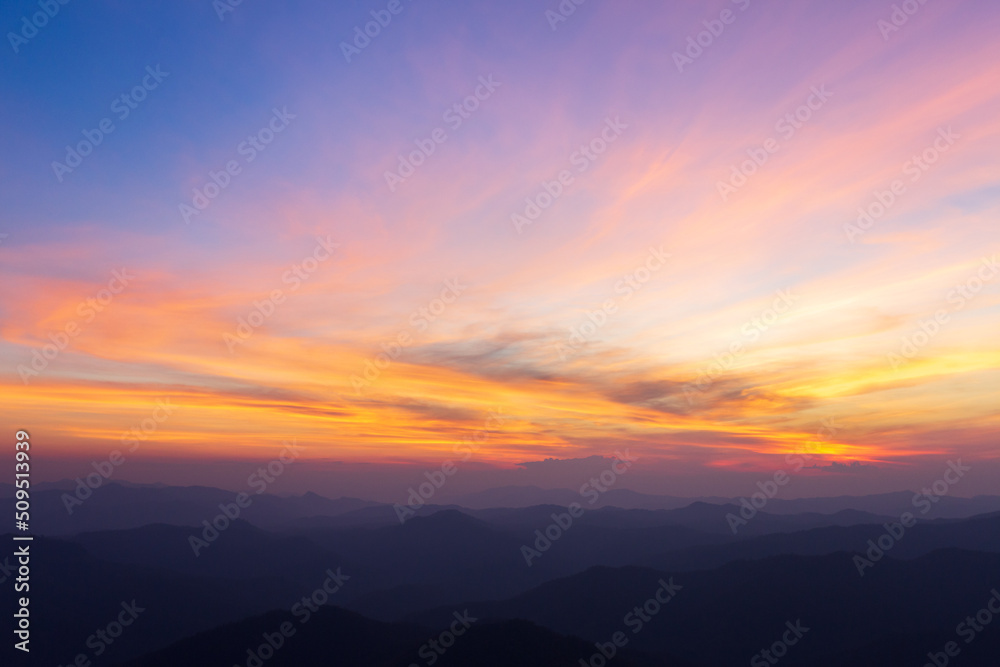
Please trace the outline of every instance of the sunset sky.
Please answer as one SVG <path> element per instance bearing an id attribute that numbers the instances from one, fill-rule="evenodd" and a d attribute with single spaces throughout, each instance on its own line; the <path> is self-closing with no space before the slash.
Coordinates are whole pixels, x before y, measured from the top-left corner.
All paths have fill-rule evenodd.
<path id="1" fill-rule="evenodd" d="M 68 3 L 29 39 L 5 40 L 0 97 L 0 391 L 2 432 L 28 429 L 48 480 L 82 476 L 114 449 L 126 451 L 118 479 L 241 487 L 248 473 L 294 439 L 304 451 L 280 489 L 392 500 L 455 454 L 454 446 L 481 430 L 483 443 L 456 477 L 455 492 L 509 483 L 575 488 L 587 479 L 580 468 L 626 447 L 641 458 L 627 487 L 671 495 L 748 495 L 797 451 L 813 453 L 788 495 L 895 491 L 931 484 L 954 458 L 974 467 L 959 496 L 998 490 L 1000 417 L 1000 7 L 993 2 L 928 2 L 896 27 L 891 2 L 754 0 L 664 3 L 588 0 L 564 18 L 550 2 L 245 2 L 222 12 L 209 0 Z M 19 35 L 36 2 L 5 2 L 2 27 Z M 358 48 L 355 28 L 388 15 L 392 20 Z M 145 420 L 150 427 L 132 453 L 121 441 Z"/>

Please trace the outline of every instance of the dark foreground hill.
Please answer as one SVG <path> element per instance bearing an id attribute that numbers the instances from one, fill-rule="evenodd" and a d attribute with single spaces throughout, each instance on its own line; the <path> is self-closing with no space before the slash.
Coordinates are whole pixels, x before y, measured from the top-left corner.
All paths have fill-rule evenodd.
<path id="1" fill-rule="evenodd" d="M 377 622 L 339 608 L 325 607 L 305 620 L 284 612 L 274 612 L 203 633 L 162 650 L 126 663 L 122 667 L 175 667 L 179 665 L 233 665 L 253 667 L 262 663 L 270 667 L 406 667 L 432 664 L 440 667 L 578 667 L 580 659 L 589 659 L 596 649 L 589 643 L 574 637 L 563 636 L 525 621 L 486 622 L 475 620 L 464 624 L 454 620 L 460 635 L 452 636 L 450 629 L 432 631 L 415 625 Z M 619 652 L 614 661 L 615 667 L 662 667 L 664 661 L 637 654 Z M 688 662 L 671 661 L 678 667 L 701 667 Z"/>
<path id="2" fill-rule="evenodd" d="M 94 557 L 78 544 L 37 537 L 30 544 L 29 587 L 25 594 L 29 596 L 31 632 L 30 655 L 24 655 L 5 645 L 0 653 L 0 665 L 70 665 L 82 654 L 95 666 L 131 658 L 200 631 L 276 608 L 289 608 L 298 593 L 297 587 L 278 576 L 234 578 L 187 575 L 157 568 L 108 562 Z M 12 589 L 18 560 L 5 555 L 0 560 L 1 569 L 14 568 L 2 585 L 6 589 L 0 599 L 0 630 L 6 638 L 14 637 L 12 625 L 16 595 Z M 0 535 L 3 544 L 11 544 L 11 535 Z"/>
<path id="3" fill-rule="evenodd" d="M 607 648 L 617 635 L 630 655 L 617 650 L 613 665 L 688 664 L 706 667 L 748 664 L 801 624 L 803 635 L 780 661 L 782 665 L 922 666 L 953 641 L 960 650 L 960 667 L 995 666 L 1000 650 L 1000 612 L 1000 592 L 1000 554 L 943 548 L 915 558 L 897 559 L 908 539 L 921 545 L 920 532 L 907 533 L 897 547 L 859 574 L 855 551 L 813 556 L 775 556 L 732 562 L 714 569 L 683 572 L 640 567 L 598 567 L 550 581 L 505 598 L 465 597 L 442 605 L 435 591 L 455 576 L 469 590 L 490 588 L 468 585 L 504 571 L 491 568 L 492 530 L 471 517 L 445 514 L 436 521 L 418 522 L 353 538 L 367 546 L 354 570 L 344 569 L 346 584 L 328 602 L 347 607 L 352 592 L 370 585 L 380 569 L 372 563 L 379 548 L 397 549 L 399 557 L 419 560 L 397 580 L 410 589 L 407 605 L 416 608 L 407 618 L 374 620 L 366 613 L 340 611 L 327 625 L 314 618 L 295 640 L 316 632 L 315 645 L 306 640 L 302 660 L 345 651 L 345 662 L 290 663 L 294 664 L 406 665 L 431 663 L 420 647 L 454 623 L 454 612 L 468 609 L 479 619 L 438 665 L 488 665 L 487 656 L 503 656 L 511 664 L 588 664 L 598 642 Z M 11 664 L 69 665 L 80 655 L 109 666 L 168 648 L 180 650 L 206 632 L 220 651 L 242 653 L 230 662 L 179 659 L 173 664 L 258 666 L 245 651 L 259 647 L 269 629 L 259 616 L 275 609 L 297 621 L 295 602 L 319 590 L 330 570 L 340 571 L 330 553 L 300 537 L 271 535 L 253 527 L 237 525 L 199 558 L 185 552 L 184 530 L 156 526 L 134 532 L 147 563 L 111 562 L 116 557 L 135 558 L 137 548 L 119 535 L 84 536 L 79 543 L 38 537 L 31 545 L 32 662 Z M 458 562 L 469 551 L 450 553 L 448 537 L 457 526 L 481 543 L 483 558 Z M 383 613 L 394 605 L 400 586 L 379 590 L 386 571 L 364 603 Z M 117 635 L 108 628 L 135 606 L 142 608 L 134 622 Z M 932 542 L 958 537 L 954 527 L 976 521 L 941 525 L 948 535 L 928 534 Z M 9 635 L 13 600 L 4 597 L 4 626 Z M 982 626 L 967 642 L 971 616 Z M 109 632 L 114 642 L 93 640 L 101 630 Z M 679 586 L 664 605 L 664 586 Z M 984 532 L 982 546 L 992 539 Z"/>
<path id="4" fill-rule="evenodd" d="M 970 616 L 976 616 L 1000 588 L 1000 555 L 949 549 L 906 561 L 884 558 L 860 576 L 848 552 L 816 557 L 785 556 L 730 564 L 716 570 L 669 574 L 644 568 L 594 568 L 583 573 L 547 583 L 507 601 L 467 603 L 486 618 L 528 620 L 556 632 L 575 635 L 593 642 L 608 640 L 617 631 L 627 632 L 630 648 L 661 657 L 675 655 L 701 664 L 725 666 L 750 664 L 754 657 L 786 637 L 790 627 L 806 628 L 780 660 L 781 665 L 812 667 L 887 667 L 926 664 L 927 654 L 942 651 L 949 640 L 961 644 L 961 667 L 996 667 L 1000 662 L 1000 614 L 984 613 L 983 618 L 995 616 L 968 644 L 957 626 Z M 442 624 L 449 610 L 412 615 L 408 620 L 428 625 Z M 668 604 L 654 603 L 665 582 L 680 587 Z"/>

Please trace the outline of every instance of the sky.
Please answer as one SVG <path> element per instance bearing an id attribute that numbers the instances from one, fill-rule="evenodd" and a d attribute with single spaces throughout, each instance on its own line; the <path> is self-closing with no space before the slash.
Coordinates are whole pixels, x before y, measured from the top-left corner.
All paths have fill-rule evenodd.
<path id="1" fill-rule="evenodd" d="M 0 431 L 30 430 L 42 480 L 82 477 L 117 450 L 124 454 L 116 479 L 242 488 L 248 474 L 295 442 L 301 454 L 275 490 L 393 499 L 450 460 L 458 466 L 449 494 L 510 483 L 576 488 L 620 451 L 640 458 L 621 486 L 668 495 L 747 495 L 779 470 L 795 473 L 788 496 L 885 492 L 931 484 L 958 458 L 973 468 L 957 495 L 999 492 L 1000 245 L 1000 7 L 987 0 L 915 3 L 730 0 L 707 2 L 308 2 L 161 1 L 138 4 L 121 1 L 61 4 L 51 17 L 32 2 L 4 2 L 0 110 Z"/>

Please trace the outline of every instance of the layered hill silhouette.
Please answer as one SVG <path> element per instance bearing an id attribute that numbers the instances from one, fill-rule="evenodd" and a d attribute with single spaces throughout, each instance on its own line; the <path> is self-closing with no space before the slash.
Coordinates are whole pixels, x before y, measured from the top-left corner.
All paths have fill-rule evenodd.
<path id="1" fill-rule="evenodd" d="M 920 664 L 927 652 L 939 651 L 949 641 L 963 641 L 954 631 L 959 622 L 983 608 L 1000 582 L 1000 554 L 987 554 L 950 549 L 937 551 L 911 561 L 882 560 L 861 578 L 848 552 L 816 557 L 779 556 L 758 561 L 733 563 L 717 569 L 673 575 L 646 568 L 597 568 L 548 583 L 509 600 L 463 603 L 489 619 L 525 619 L 559 633 L 572 634 L 595 642 L 607 640 L 615 632 L 637 628 L 635 608 L 656 609 L 656 605 L 644 606 L 666 582 L 682 588 L 631 636 L 631 648 L 662 657 L 672 655 L 709 665 L 747 664 L 753 656 L 783 636 L 788 622 L 808 629 L 781 664 L 823 666 Z M 990 635 L 984 630 L 967 648 L 962 664 L 995 665 L 996 654 L 988 650 L 1000 648 L 1000 615 Z M 447 609 L 411 615 L 407 620 L 433 626 L 445 621 Z M 896 656 L 885 663 L 887 654 Z"/>
<path id="2" fill-rule="evenodd" d="M 219 513 L 219 505 L 232 503 L 237 493 L 210 487 L 139 486 L 122 484 L 114 481 L 105 481 L 97 488 L 77 491 L 78 484 L 70 482 L 44 486 L 32 494 L 33 529 L 38 534 L 58 536 L 90 531 L 133 528 L 155 523 L 175 525 L 197 526 Z M 241 517 L 263 527 L 279 527 L 294 519 L 319 515 L 333 516 L 381 504 L 352 498 L 328 499 L 313 493 L 287 497 L 250 492 L 251 505 L 241 511 Z M 0 485 L 1 497 L 10 497 L 14 494 L 12 485 Z"/>
<path id="3" fill-rule="evenodd" d="M 794 632 L 801 633 L 780 660 L 783 665 L 923 665 L 952 641 L 964 665 L 994 665 L 1000 650 L 1000 614 L 967 639 L 969 618 L 978 619 L 1000 585 L 1000 511 L 964 518 L 942 517 L 936 509 L 890 540 L 886 536 L 900 516 L 877 513 L 912 501 L 910 493 L 802 504 L 811 511 L 787 514 L 773 501 L 732 532 L 730 517 L 747 509 L 738 504 L 697 501 L 670 509 L 588 507 L 572 515 L 560 504 L 496 507 L 425 506 L 401 523 L 393 506 L 351 499 L 329 500 L 310 494 L 288 498 L 262 494 L 237 518 L 224 517 L 219 505 L 232 502 L 232 492 L 200 487 L 142 487 L 108 484 L 70 515 L 58 499 L 63 489 L 42 490 L 57 537 L 37 536 L 32 545 L 33 664 L 69 665 L 81 655 L 104 664 L 246 664 L 268 630 L 289 619 L 298 624 L 304 599 L 314 601 L 313 619 L 263 664 L 425 665 L 431 661 L 424 644 L 445 632 L 463 609 L 477 618 L 463 638 L 433 660 L 436 665 L 594 665 L 612 651 L 614 664 L 707 667 L 750 664 Z M 100 638 L 124 612 L 137 615 L 111 642 Z M 991 505 L 990 496 L 952 506 L 951 513 Z M 12 630 L 14 600 L 5 596 L 3 629 Z M 0 557 L 0 576 L 10 579 L 17 568 L 7 556 Z M 340 582 L 335 593 L 320 593 L 333 576 Z M 145 512 L 164 521 L 144 521 Z"/>
<path id="4" fill-rule="evenodd" d="M 196 526 L 218 513 L 218 505 L 233 502 L 235 491 L 199 486 L 133 485 L 109 479 L 93 490 L 74 480 L 39 485 L 32 496 L 34 526 L 37 533 L 56 536 L 103 530 L 133 528 L 155 523 Z M 704 513 L 725 506 L 720 525 L 711 530 L 728 531 L 723 515 L 740 506 L 741 499 L 710 498 L 692 499 L 638 493 L 624 489 L 610 489 L 591 506 L 576 492 L 564 489 L 540 489 L 536 487 L 503 487 L 451 498 L 449 502 L 426 506 L 414 511 L 423 517 L 445 509 L 457 509 L 478 517 L 481 511 L 500 518 L 507 511 L 532 510 L 540 506 L 566 507 L 576 501 L 589 510 L 610 509 L 644 511 L 668 516 L 671 510 L 691 512 L 692 506 L 701 506 Z M 311 492 L 296 496 L 279 496 L 247 490 L 252 502 L 239 517 L 262 528 L 391 525 L 400 522 L 393 505 L 346 497 L 331 499 Z M 897 517 L 904 511 L 914 511 L 913 491 L 868 496 L 795 499 L 771 498 L 763 509 L 760 524 L 748 528 L 749 533 L 770 531 L 762 525 L 769 520 L 780 526 L 779 516 L 789 520 L 784 526 L 797 529 L 831 524 L 817 517 L 841 515 L 843 521 L 852 517 Z M 934 505 L 933 518 L 963 518 L 991 512 L 1000 512 L 1000 496 L 979 496 L 971 498 L 941 497 Z M 14 492 L 13 484 L 0 483 L 0 498 L 11 498 Z"/>
<path id="5" fill-rule="evenodd" d="M 341 567 L 354 578 L 340 604 L 375 618 L 393 620 L 418 609 L 470 599 L 497 599 L 513 596 L 548 580 L 584 570 L 595 565 L 618 566 L 649 563 L 698 548 L 732 548 L 736 554 L 743 543 L 725 527 L 726 506 L 696 504 L 682 510 L 660 511 L 602 509 L 583 515 L 551 541 L 544 535 L 556 515 L 566 517 L 566 509 L 554 506 L 478 512 L 479 518 L 453 509 L 391 525 L 341 528 L 289 528 L 279 533 L 265 531 L 240 520 L 232 521 L 212 542 L 191 546 L 205 535 L 206 528 L 158 525 L 128 530 L 87 533 L 71 538 L 98 556 L 114 562 L 167 569 L 199 576 L 250 577 L 281 571 L 285 579 L 307 587 L 310 577 L 330 567 Z M 839 519 L 816 517 L 757 517 L 758 533 Z M 851 548 L 850 540 L 844 538 L 839 549 Z M 858 538 L 854 545 L 863 547 L 866 540 Z M 696 530 L 697 525 L 707 526 L 709 531 Z M 539 554 L 526 557 L 526 550 Z"/>
<path id="6" fill-rule="evenodd" d="M 138 655 L 203 630 L 276 608 L 288 608 L 295 599 L 296 587 L 286 580 L 282 571 L 273 571 L 265 576 L 236 579 L 230 577 L 187 575 L 166 569 L 108 561 L 95 557 L 80 545 L 59 540 L 36 537 L 31 543 L 30 611 L 32 627 L 30 664 L 70 664 L 78 654 L 86 654 L 93 660 L 99 650 L 103 660 L 121 660 Z M 130 608 L 134 605 L 137 611 L 125 631 L 109 644 L 95 634 L 118 620 L 124 605 Z M 7 637 L 12 636 L 12 622 L 16 595 L 3 595 L 3 628 Z M 5 544 L 11 543 L 11 535 L 0 535 Z"/>
<path id="7" fill-rule="evenodd" d="M 641 564 L 661 569 L 679 571 L 712 568 L 738 560 L 758 559 L 779 555 L 822 555 L 845 551 L 867 551 L 870 541 L 876 541 L 887 532 L 886 523 L 817 528 L 789 533 L 776 533 L 725 544 L 705 545 L 678 549 L 647 559 L 642 559 Z M 950 547 L 1000 554 L 1000 514 L 994 513 L 965 520 L 938 520 L 919 523 L 907 529 L 901 538 L 893 541 L 891 556 L 898 559 L 916 558 L 941 548 Z"/>
<path id="8" fill-rule="evenodd" d="M 463 634 L 452 637 L 416 625 L 373 621 L 348 611 L 326 606 L 304 623 L 287 613 L 275 612 L 203 633 L 126 664 L 122 667 L 173 667 L 177 665 L 248 665 L 255 655 L 269 656 L 265 664 L 280 667 L 407 667 L 418 665 L 497 667 L 543 667 L 574 666 L 594 652 L 594 647 L 584 640 L 560 635 L 525 621 L 484 622 L 477 620 L 461 628 Z M 614 664 L 623 667 L 656 667 L 664 664 L 661 659 L 626 650 L 616 655 Z M 672 659 L 670 664 L 680 667 L 700 667 L 695 664 Z M 288 636 L 278 637 L 282 623 L 288 631 Z"/>

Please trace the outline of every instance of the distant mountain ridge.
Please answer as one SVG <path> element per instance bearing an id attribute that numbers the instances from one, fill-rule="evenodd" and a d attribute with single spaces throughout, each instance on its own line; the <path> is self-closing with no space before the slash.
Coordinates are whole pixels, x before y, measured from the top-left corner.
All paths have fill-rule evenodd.
<path id="1" fill-rule="evenodd" d="M 201 486 L 137 485 L 119 481 L 107 481 L 79 502 L 74 494 L 75 481 L 37 485 L 32 494 L 33 529 L 37 534 L 66 535 L 92 531 L 126 529 L 154 523 L 196 526 L 218 514 L 220 504 L 232 503 L 237 494 L 233 491 Z M 739 512 L 740 498 L 684 498 L 643 494 L 625 489 L 610 489 L 592 505 L 571 490 L 507 486 L 462 496 L 416 509 L 414 515 L 423 516 L 454 508 L 492 522 L 540 507 L 565 507 L 578 502 L 594 517 L 594 511 L 609 508 L 647 512 L 716 513 L 725 506 L 723 514 Z M 354 525 L 391 525 L 399 523 L 399 516 L 393 505 L 349 497 L 331 499 L 312 492 L 290 496 L 250 493 L 251 506 L 241 510 L 240 518 L 263 528 L 282 527 L 344 527 Z M 752 534 L 768 521 L 776 525 L 786 516 L 788 528 L 801 528 L 825 524 L 873 521 L 899 517 L 904 511 L 914 512 L 914 493 L 908 491 L 864 496 L 792 499 L 770 498 L 761 510 L 755 526 L 746 531 Z M 1000 496 L 978 496 L 971 498 L 944 496 L 933 505 L 933 518 L 960 518 L 1000 511 Z M 0 484 L 0 498 L 11 499 L 15 488 L 10 484 Z M 821 516 L 839 518 L 821 520 Z"/>

